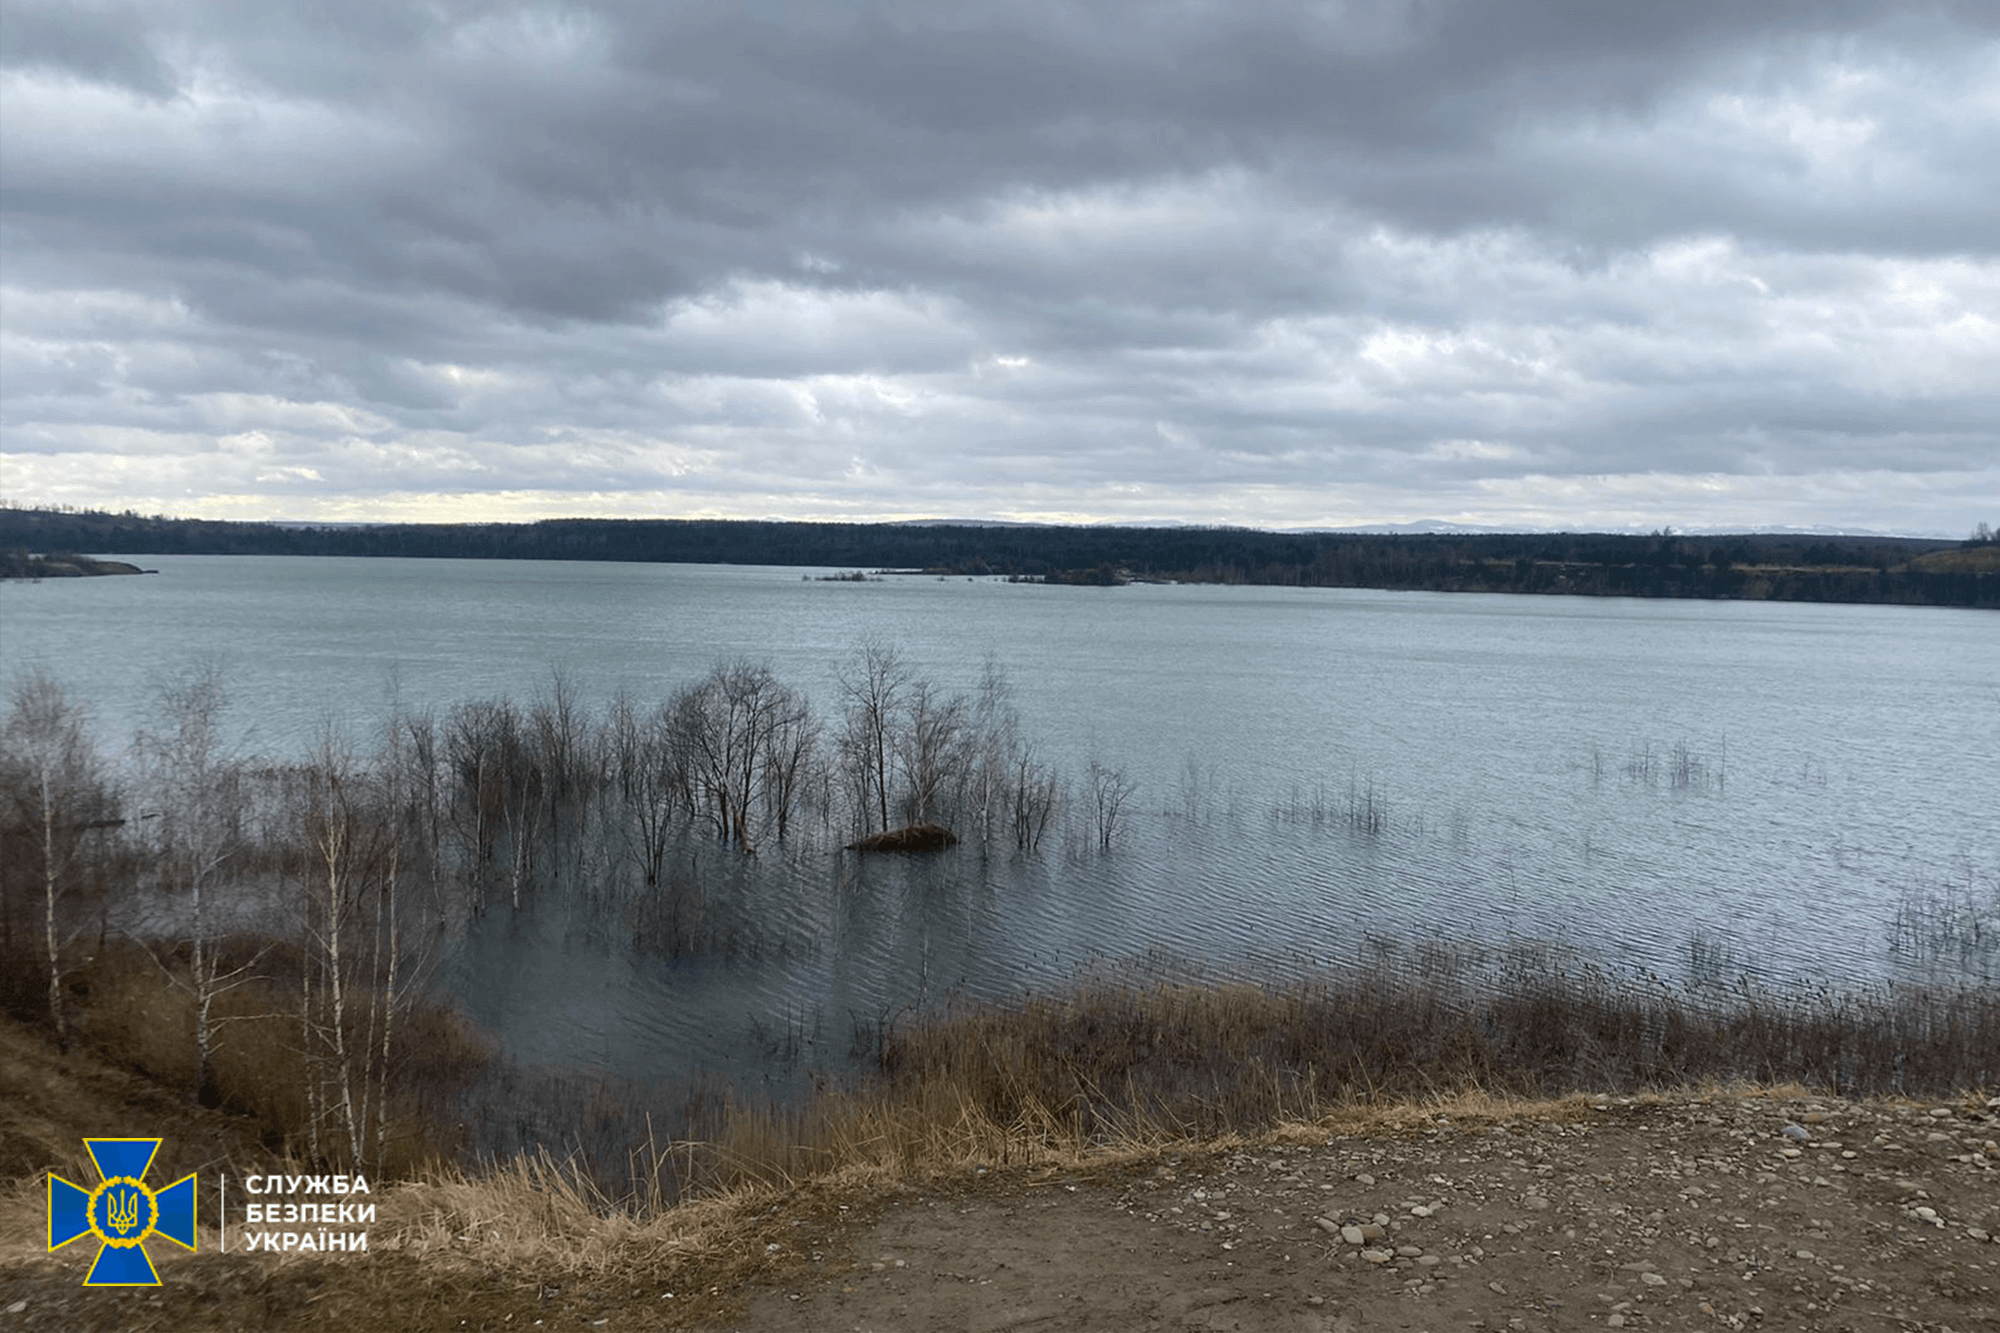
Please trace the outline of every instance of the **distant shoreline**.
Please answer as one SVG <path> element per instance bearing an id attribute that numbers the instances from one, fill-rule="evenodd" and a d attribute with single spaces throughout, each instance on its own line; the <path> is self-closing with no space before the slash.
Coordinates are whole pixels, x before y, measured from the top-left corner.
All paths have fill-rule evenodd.
<path id="1" fill-rule="evenodd" d="M 1423 533 L 1419 534 L 1284 533 L 1245 528 L 1160 528 L 878 524 L 678 519 L 559 519 L 525 523 L 401 524 L 329 528 L 88 512 L 0 508 L 0 552 L 57 552 L 509 559 L 786 566 L 877 573 L 1002 577 L 1018 582 L 1109 587 L 1135 582 L 1939 606 L 2000 609 L 2000 547 L 1985 530 L 1972 540 L 1804 534 Z"/>

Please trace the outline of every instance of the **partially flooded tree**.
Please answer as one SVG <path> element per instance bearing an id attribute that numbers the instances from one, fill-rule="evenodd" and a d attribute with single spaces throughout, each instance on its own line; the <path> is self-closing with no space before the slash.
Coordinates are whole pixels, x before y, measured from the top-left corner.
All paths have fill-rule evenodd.
<path id="1" fill-rule="evenodd" d="M 1113 768 L 1093 758 L 1089 761 L 1086 773 L 1088 799 L 1100 849 L 1108 850 L 1111 846 L 1122 818 L 1127 801 L 1136 790 L 1136 784 L 1130 780 L 1122 768 Z"/>
<path id="2" fill-rule="evenodd" d="M 1010 799 L 1015 845 L 1021 851 L 1031 853 L 1036 850 L 1060 801 L 1060 781 L 1053 768 L 1037 760 L 1031 746 L 1022 746 L 1014 755 Z"/>
<path id="3" fill-rule="evenodd" d="M 526 742 L 542 777 L 539 794 L 544 805 L 540 815 L 545 824 L 551 874 L 560 875 L 563 864 L 563 847 L 566 840 L 573 846 L 585 846 L 592 802 L 604 780 L 605 757 L 599 739 L 566 671 L 552 670 L 548 688 L 538 695 L 526 719 Z"/>
<path id="4" fill-rule="evenodd" d="M 980 684 L 972 700 L 966 749 L 965 806 L 983 848 L 989 847 L 1006 800 L 1013 769 L 1013 760 L 1021 745 L 1018 718 L 1012 704 L 1011 689 L 996 662 L 989 658 L 983 668 Z"/>
<path id="5" fill-rule="evenodd" d="M 497 856 L 499 832 L 504 820 L 506 785 L 504 769 L 502 705 L 494 701 L 476 700 L 455 706 L 446 721 L 443 740 L 446 765 L 456 785 L 445 805 L 464 848 L 473 911 L 483 913 L 487 888 Z"/>
<path id="6" fill-rule="evenodd" d="M 687 809 L 687 774 L 673 730 L 672 706 L 663 704 L 643 714 L 630 696 L 621 693 L 614 701 L 606 718 L 606 795 L 620 803 L 622 833 L 647 885 L 659 884 L 674 833 Z"/>
<path id="7" fill-rule="evenodd" d="M 504 876 L 512 905 L 519 908 L 522 891 L 533 875 L 543 818 L 544 775 L 540 746 L 510 699 L 469 701 L 454 708 L 445 724 L 443 744 L 447 766 L 456 783 L 446 806 L 467 852 L 473 911 L 484 912 L 493 882 Z"/>
<path id="8" fill-rule="evenodd" d="M 906 822 L 925 823 L 939 820 L 949 797 L 956 795 L 965 778 L 970 757 L 966 724 L 970 708 L 964 696 L 946 696 L 926 678 L 912 679 L 905 690 L 900 729 L 895 734 L 895 750 L 906 785 Z"/>
<path id="9" fill-rule="evenodd" d="M 158 817 L 148 825 L 159 882 L 171 899 L 185 905 L 190 964 L 186 974 L 166 967 L 167 976 L 189 993 L 194 1003 L 199 1099 L 206 1106 L 221 1100 L 215 1078 L 216 998 L 250 978 L 256 959 L 224 969 L 218 896 L 232 866 L 246 850 L 244 766 L 240 758 L 227 752 L 221 735 L 227 696 L 219 669 L 210 664 L 161 689 L 157 728 L 139 733 L 136 746 L 143 765 L 147 813 Z"/>
<path id="10" fill-rule="evenodd" d="M 404 815 L 406 839 L 414 869 L 420 872 L 427 904 L 443 923 L 447 911 L 445 831 L 448 785 L 443 744 L 437 720 L 431 712 L 399 713 L 392 715 L 385 739 L 385 760 Z"/>
<path id="11" fill-rule="evenodd" d="M 495 706 L 496 746 L 501 784 L 502 820 L 509 843 L 508 880 L 511 907 L 520 908 L 523 888 L 533 879 L 541 823 L 542 801 L 546 775 L 539 761 L 538 750 L 511 701 L 503 699 Z"/>
<path id="12" fill-rule="evenodd" d="M 910 688 L 910 671 L 892 646 L 872 641 L 864 644 L 858 661 L 842 677 L 845 725 L 840 739 L 842 767 L 853 797 L 857 819 L 863 831 L 886 831 L 890 826 L 891 772 L 895 759 L 895 731 L 905 692 Z"/>
<path id="13" fill-rule="evenodd" d="M 395 800 L 382 775 L 357 762 L 345 741 L 328 733 L 300 777 L 292 816 L 303 851 L 295 872 L 304 943 L 298 1010 L 300 1047 L 305 1055 L 308 1151 L 312 1160 L 344 1163 L 362 1171 L 379 1170 L 386 1147 L 389 1081 L 399 1015 L 407 1005 L 417 939 L 404 923 L 400 893 L 404 847 Z"/>
<path id="14" fill-rule="evenodd" d="M 811 714 L 804 699 L 778 682 L 768 666 L 739 662 L 717 667 L 701 681 L 678 692 L 668 706 L 669 745 L 685 771 L 690 808 L 709 821 L 717 836 L 735 840 L 744 851 L 752 850 L 751 832 L 754 805 L 761 794 L 770 803 L 778 789 L 788 809 L 800 769 L 811 748 Z"/>
<path id="15" fill-rule="evenodd" d="M 646 721 L 632 696 L 621 688 L 614 697 L 606 713 L 602 739 L 604 780 L 608 792 L 624 803 L 633 800 L 636 775 L 644 745 Z"/>
<path id="16" fill-rule="evenodd" d="M 46 966 L 48 1011 L 60 1048 L 67 1052 L 70 1038 L 63 998 L 63 951 L 71 936 L 63 915 L 63 902 L 79 884 L 87 833 L 113 823 L 110 789 L 85 734 L 85 713 L 47 672 L 37 671 L 19 679 L 13 687 L 4 731 L 8 861 L 11 869 L 29 869 L 41 903 L 41 942 Z"/>
<path id="17" fill-rule="evenodd" d="M 764 797 L 767 809 L 776 824 L 777 836 L 782 840 L 788 832 L 793 807 L 798 802 L 814 765 L 823 727 L 804 694 L 782 687 L 763 740 L 762 768 Z"/>

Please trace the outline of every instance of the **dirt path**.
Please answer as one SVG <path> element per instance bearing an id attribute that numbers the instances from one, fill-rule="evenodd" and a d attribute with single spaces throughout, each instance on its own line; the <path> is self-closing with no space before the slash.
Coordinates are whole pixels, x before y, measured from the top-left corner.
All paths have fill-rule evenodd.
<path id="1" fill-rule="evenodd" d="M 1434 1123 L 1401 1136 L 1305 1138 L 1207 1155 L 1184 1155 L 1108 1176 L 1071 1173 L 892 1199 L 850 1253 L 826 1254 L 716 1328 L 777 1332 L 1242 1330 L 1246 1333 L 1336 1333 L 1380 1329 L 1545 1329 L 1996 1330 L 2000 1319 L 2000 1103 L 1925 1107 L 1821 1101 L 1687 1097 L 1659 1102 L 1607 1101 L 1567 1122 Z"/>

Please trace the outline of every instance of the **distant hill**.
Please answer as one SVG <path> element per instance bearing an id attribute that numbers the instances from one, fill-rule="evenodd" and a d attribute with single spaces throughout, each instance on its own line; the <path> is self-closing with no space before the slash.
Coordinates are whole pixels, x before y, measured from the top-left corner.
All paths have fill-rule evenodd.
<path id="1" fill-rule="evenodd" d="M 708 520 L 559 519 L 528 523 L 307 526 L 0 508 L 0 550 L 148 554 L 309 555 L 755 564 L 910 571 L 1080 584 L 1167 581 L 1262 585 L 1850 602 L 2000 608 L 2000 574 L 1991 540 L 1955 543 L 1939 539 L 1799 533 L 1719 534 L 1269 532 L 1237 527 L 1141 527 L 966 523 L 876 524 Z"/>

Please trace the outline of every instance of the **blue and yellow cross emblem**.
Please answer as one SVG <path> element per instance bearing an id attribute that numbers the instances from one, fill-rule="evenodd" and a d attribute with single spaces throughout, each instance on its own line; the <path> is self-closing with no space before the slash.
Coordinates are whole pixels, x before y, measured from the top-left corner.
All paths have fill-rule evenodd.
<path id="1" fill-rule="evenodd" d="M 193 1252 L 196 1247 L 196 1176 L 192 1173 L 156 1193 L 144 1186 L 143 1179 L 162 1140 L 158 1139 L 108 1138 L 83 1140 L 102 1180 L 97 1190 L 87 1190 L 51 1173 L 49 1177 L 49 1249 L 53 1251 L 87 1235 L 96 1235 L 103 1245 L 83 1285 L 88 1286 L 159 1286 L 159 1278 L 143 1246 L 147 1239 L 157 1234 Z"/>

